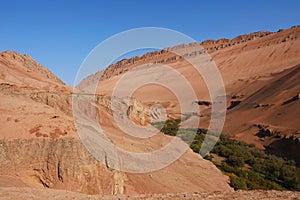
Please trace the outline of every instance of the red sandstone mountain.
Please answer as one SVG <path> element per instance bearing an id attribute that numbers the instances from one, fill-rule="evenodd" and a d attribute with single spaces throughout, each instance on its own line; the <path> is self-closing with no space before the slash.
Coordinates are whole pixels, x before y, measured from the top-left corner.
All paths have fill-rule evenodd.
<path id="1" fill-rule="evenodd" d="M 231 191 L 228 182 L 228 177 L 224 175 L 210 162 L 189 150 L 187 150 L 181 158 L 167 167 L 157 171 L 141 174 L 127 173 L 113 169 L 110 163 L 100 163 L 85 149 L 78 137 L 72 114 L 72 95 L 79 96 L 81 94 L 72 94 L 71 88 L 67 86 L 48 70 L 37 63 L 31 57 L 13 52 L 2 52 L 0 56 L 1 77 L 0 82 L 0 107 L 1 111 L 0 120 L 0 153 L 0 187 L 25 187 L 61 189 L 90 194 L 124 194 L 157 193 L 174 193 L 188 191 Z M 110 108 L 110 97 L 104 96 L 99 96 L 96 102 L 98 119 L 112 141 L 121 145 L 125 148 L 129 147 L 132 152 L 147 152 L 152 149 L 157 149 L 169 142 L 172 138 L 161 133 L 150 139 L 146 143 L 126 135 L 119 130 L 113 120 Z M 134 106 L 129 117 L 141 123 L 144 106 L 132 98 L 130 102 Z M 110 155 L 105 154 L 102 159 L 109 159 Z"/>
<path id="2" fill-rule="evenodd" d="M 61 189 L 90 194 L 120 194 L 167 193 L 213 191 L 229 191 L 224 195 L 235 196 L 228 184 L 228 179 L 211 163 L 189 150 L 178 160 L 162 170 L 151 173 L 141 174 L 126 173 L 115 170 L 108 164 L 102 164 L 96 161 L 83 146 L 78 138 L 72 115 L 72 89 L 61 82 L 56 76 L 29 57 L 12 52 L 5 52 L 0 55 L 1 74 L 0 79 L 1 138 L 0 143 L 0 185 L 4 195 L 24 190 L 26 194 L 44 195 L 45 191 L 21 187 Z M 256 144 L 260 148 L 265 144 L 270 151 L 277 147 L 282 150 L 276 153 L 283 153 L 287 145 L 299 149 L 296 139 L 299 133 L 299 90 L 300 36 L 300 26 L 274 33 L 268 32 L 260 32 L 239 36 L 233 39 L 212 40 L 169 48 L 189 52 L 183 56 L 176 56 L 167 49 L 120 61 L 110 66 L 102 72 L 89 77 L 82 82 L 79 88 L 87 92 L 90 85 L 101 79 L 96 95 L 100 95 L 95 103 L 98 109 L 99 122 L 106 131 L 109 139 L 133 152 L 145 152 L 159 148 L 169 142 L 171 138 L 160 133 L 145 143 L 122 133 L 117 127 L 113 120 L 110 109 L 110 98 L 112 89 L 124 73 L 140 65 L 147 64 L 149 68 L 156 64 L 167 64 L 177 70 L 188 79 L 200 101 L 211 101 L 203 80 L 193 72 L 183 57 L 193 58 L 202 52 L 201 45 L 211 55 L 223 77 L 227 94 L 228 108 L 224 132 L 232 135 L 237 139 Z M 129 116 L 136 123 L 143 124 L 148 107 L 158 102 L 166 108 L 170 118 L 175 118 L 181 115 L 176 96 L 164 88 L 154 85 L 149 85 L 138 89 L 134 94 L 132 102 L 135 106 Z M 201 106 L 201 120 L 200 127 L 207 127 L 210 114 L 210 107 Z M 168 75 L 162 70 L 165 79 L 176 86 L 176 79 L 168 79 Z M 69 193 L 71 199 L 78 195 Z M 277 195 L 290 196 L 286 194 L 271 193 Z M 194 194 L 181 194 L 190 197 Z M 297 156 L 294 150 L 291 156 Z M 185 99 L 192 102 L 196 99 Z M 12 186 L 19 188 L 5 188 Z M 248 197 L 249 194 L 240 194 Z M 56 191 L 59 196 L 61 191 Z"/>
<path id="3" fill-rule="evenodd" d="M 1 68 L 0 79 L 1 83 L 5 83 L 22 87 L 26 88 L 43 90 L 50 91 L 64 91 L 72 88 L 67 86 L 58 78 L 51 72 L 46 68 L 41 65 L 35 61 L 28 55 L 23 55 L 13 52 L 9 51 L 5 51 L 0 54 L 0 70 Z"/>

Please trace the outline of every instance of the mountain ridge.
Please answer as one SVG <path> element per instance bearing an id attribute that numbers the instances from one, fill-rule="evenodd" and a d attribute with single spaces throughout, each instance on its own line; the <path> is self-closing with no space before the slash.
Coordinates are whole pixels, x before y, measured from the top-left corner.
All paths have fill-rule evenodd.
<path id="1" fill-rule="evenodd" d="M 248 97 L 258 92 L 269 84 L 273 84 L 276 79 L 284 80 L 284 74 L 296 66 L 300 64 L 300 26 L 295 26 L 289 29 L 281 30 L 274 32 L 270 32 L 264 31 L 241 35 L 232 39 L 208 40 L 203 42 L 206 46 L 202 47 L 201 43 L 192 43 L 188 45 L 180 45 L 149 53 L 129 59 L 125 59 L 109 66 L 104 70 L 103 75 L 99 80 L 98 87 L 96 91 L 97 94 L 110 95 L 117 82 L 121 79 L 122 75 L 140 65 L 146 65 L 148 69 L 159 64 L 165 64 L 175 69 L 189 81 L 197 95 L 199 101 L 212 101 L 203 80 L 195 71 L 191 70 L 189 65 L 185 60 L 184 55 L 190 59 L 197 59 L 197 57 L 207 53 L 218 68 L 223 78 L 227 95 L 228 108 L 228 113 L 223 131 L 227 134 L 232 135 L 235 139 L 255 144 L 259 148 L 263 149 L 268 147 L 269 144 L 275 140 L 272 136 L 264 138 L 260 138 L 256 135 L 260 130 L 255 125 L 260 124 L 268 126 L 273 130 L 279 131 L 284 135 L 288 135 L 296 133 L 300 128 L 296 122 L 289 130 L 287 128 L 291 122 L 295 122 L 297 114 L 296 110 L 288 112 L 282 112 L 281 117 L 274 118 L 271 114 L 276 106 L 272 107 L 273 101 L 267 102 L 260 102 L 252 100 L 247 103 L 255 106 L 249 107 L 247 112 L 240 109 Z M 164 106 L 167 112 L 168 116 L 172 119 L 180 117 L 180 111 L 176 97 L 171 94 L 166 90 L 153 85 L 140 88 L 133 95 L 145 104 L 151 106 L 158 103 Z M 284 91 L 288 89 L 288 85 L 286 89 L 276 91 L 280 94 L 285 92 L 285 95 L 279 95 L 275 104 L 279 106 L 283 102 L 297 95 L 300 91 L 296 87 L 290 93 Z M 201 113 L 201 124 L 197 127 L 204 128 L 208 128 L 210 117 L 210 107 L 200 107 Z M 171 84 L 178 84 L 173 79 L 169 79 L 166 71 L 161 71 L 165 79 Z M 184 49 L 187 53 L 183 53 L 183 57 L 172 52 L 172 48 L 176 50 Z M 298 106 L 299 100 L 294 103 L 285 105 L 287 109 L 291 106 Z M 258 117 L 254 121 L 255 115 L 250 113 L 255 113 L 258 115 L 263 115 L 266 117 Z M 140 79 L 148 75 L 141 69 L 142 75 Z M 249 113 L 242 118 L 238 117 L 244 112 Z M 260 92 L 260 99 L 264 98 L 265 94 Z M 241 102 L 238 106 L 236 102 Z M 275 85 L 270 88 L 276 88 Z M 231 108 L 230 104 L 235 106 Z"/>
<path id="2" fill-rule="evenodd" d="M 227 47 L 231 47 L 236 45 L 250 41 L 255 39 L 262 38 L 282 32 L 292 32 L 300 28 L 299 24 L 298 26 L 293 26 L 288 29 L 280 29 L 276 32 L 263 31 L 259 31 L 248 34 L 244 34 L 236 36 L 232 39 L 223 38 L 219 39 L 208 39 L 201 42 L 193 42 L 189 44 L 180 44 L 175 46 L 164 48 L 164 49 L 151 52 L 141 55 L 130 58 L 125 58 L 112 64 L 108 66 L 104 69 L 102 74 L 100 80 L 110 78 L 109 72 L 115 71 L 122 66 L 123 67 L 127 65 L 133 64 L 138 62 L 155 56 L 159 57 L 159 55 L 166 53 L 170 53 L 170 51 L 182 48 L 192 47 L 199 46 L 202 48 L 202 51 L 210 53 L 223 49 Z M 292 33 L 286 37 L 285 37 L 280 40 L 274 42 L 285 42 L 288 40 L 294 40 L 300 38 L 299 34 L 293 35 Z M 175 55 L 171 55 L 169 59 L 164 59 L 161 63 L 166 63 L 173 62 L 178 59 L 181 59 L 181 56 Z M 117 76 L 127 71 L 126 68 L 122 70 L 118 70 Z M 86 81 L 89 79 L 85 78 L 81 81 Z M 89 77 L 93 76 L 92 73 Z M 93 73 L 95 74 L 99 72 Z M 174 57 L 174 59 L 171 58 Z M 271 44 L 266 44 L 269 45 Z"/>

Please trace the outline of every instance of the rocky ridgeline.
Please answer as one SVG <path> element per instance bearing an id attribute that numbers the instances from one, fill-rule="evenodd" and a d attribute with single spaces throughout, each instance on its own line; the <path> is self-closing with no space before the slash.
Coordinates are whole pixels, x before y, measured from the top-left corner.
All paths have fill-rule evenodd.
<path id="1" fill-rule="evenodd" d="M 118 75 L 124 73 L 132 68 L 141 64 L 150 63 L 157 64 L 162 63 L 162 64 L 174 62 L 184 58 L 198 55 L 207 53 L 212 53 L 216 51 L 246 43 L 255 40 L 265 38 L 269 36 L 270 38 L 265 42 L 262 41 L 260 45 L 254 48 L 260 48 L 274 44 L 283 43 L 292 40 L 296 40 L 300 39 L 300 26 L 295 26 L 286 30 L 279 30 L 275 32 L 262 31 L 249 34 L 240 35 L 232 39 L 228 39 L 224 38 L 217 40 L 206 40 L 200 43 L 195 42 L 188 44 L 183 44 L 176 46 L 163 49 L 163 50 L 147 53 L 141 56 L 136 56 L 129 59 L 124 59 L 108 66 L 104 71 L 100 79 L 101 80 L 109 79 L 110 77 Z M 179 55 L 175 54 L 176 50 L 191 48 L 191 52 Z"/>
<path id="2" fill-rule="evenodd" d="M 48 105 L 49 106 L 61 111 L 66 114 L 70 116 L 72 116 L 72 97 L 70 94 L 58 93 L 42 91 L 38 91 L 34 92 L 31 92 L 27 94 L 26 95 L 31 99 L 37 102 Z"/>
<path id="3" fill-rule="evenodd" d="M 109 113 L 112 113 L 112 109 L 120 114 L 125 115 L 124 117 L 128 117 L 135 122 L 141 125 L 146 125 L 149 120 L 149 108 L 142 104 L 141 102 L 134 98 L 122 99 L 121 98 L 98 95 L 72 94 L 74 95 L 68 94 L 62 94 L 46 92 L 35 92 L 28 95 L 33 100 L 45 104 L 61 111 L 70 116 L 72 116 L 72 97 L 76 98 L 79 96 L 83 96 L 92 100 L 91 102 L 95 102 L 99 106 L 106 108 Z M 125 106 L 123 110 L 119 109 L 121 105 Z M 86 106 L 85 104 L 81 106 Z M 111 104 L 114 102 L 114 105 Z M 126 113 L 123 112 L 126 110 Z M 114 99 L 112 102 L 112 98 Z"/>
<path id="4" fill-rule="evenodd" d="M 41 78 L 45 78 L 45 80 L 49 79 L 53 80 L 58 83 L 64 85 L 64 83 L 58 78 L 49 70 L 38 63 L 32 58 L 29 55 L 25 54 L 24 55 L 14 52 L 10 51 L 6 51 L 1 53 L 0 54 L 0 62 L 1 62 L 10 67 L 17 66 L 21 68 L 26 72 L 29 73 L 34 72 L 38 73 L 41 77 Z"/>
<path id="5" fill-rule="evenodd" d="M 38 102 L 47 105 L 68 115 L 69 116 L 73 116 L 72 105 L 73 97 L 76 98 L 81 97 L 88 98 L 94 102 L 99 106 L 106 108 L 108 112 L 112 113 L 113 108 L 121 114 L 124 114 L 124 111 L 126 109 L 125 113 L 130 119 L 137 123 L 141 125 L 146 125 L 149 120 L 149 108 L 136 99 L 132 97 L 123 99 L 119 98 L 100 95 L 84 94 L 58 93 L 47 91 L 33 91 L 27 88 L 20 88 L 14 85 L 4 83 L 0 83 L 0 93 L 8 95 L 21 95 L 36 102 Z M 125 106 L 124 110 L 118 110 L 121 104 Z M 112 97 L 114 100 L 114 105 L 112 105 Z"/>
<path id="6" fill-rule="evenodd" d="M 116 75 L 122 74 L 126 72 L 133 67 L 144 63 L 158 63 L 173 62 L 181 58 L 181 56 L 176 55 L 165 50 L 160 50 L 162 51 L 156 51 L 144 54 L 145 55 L 140 56 L 136 56 L 129 59 L 124 59 L 113 64 L 112 64 L 104 70 L 103 74 L 99 81 L 104 80 Z M 168 54 L 168 58 L 166 58 L 167 53 Z"/>
<path id="7" fill-rule="evenodd" d="M 111 114 L 111 116 L 114 111 L 114 114 L 122 117 L 123 118 L 128 118 L 138 124 L 143 126 L 149 123 L 149 108 L 141 103 L 141 102 L 134 98 L 126 98 L 122 99 L 115 96 L 111 97 L 100 95 L 78 94 L 72 94 L 75 99 L 76 103 L 76 107 L 82 110 L 86 110 L 90 112 L 85 113 L 86 117 L 93 113 L 95 109 L 94 105 L 90 104 L 91 102 L 95 102 L 97 106 L 101 106 L 105 108 L 107 112 Z"/>
<path id="8" fill-rule="evenodd" d="M 233 39 L 228 39 L 224 38 L 217 40 L 207 40 L 202 42 L 201 44 L 205 49 L 210 51 L 223 49 L 224 48 L 236 45 L 250 41 L 255 39 L 260 38 L 273 34 L 272 32 L 263 31 L 261 32 L 253 32 L 255 33 L 241 35 Z"/>

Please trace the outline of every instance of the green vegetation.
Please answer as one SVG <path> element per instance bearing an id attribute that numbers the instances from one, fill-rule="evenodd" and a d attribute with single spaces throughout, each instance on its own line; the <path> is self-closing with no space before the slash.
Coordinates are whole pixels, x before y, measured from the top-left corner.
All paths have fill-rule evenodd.
<path id="1" fill-rule="evenodd" d="M 181 121 L 180 119 L 176 119 L 174 120 L 168 120 L 165 122 L 161 122 L 153 123 L 152 125 L 154 126 L 162 132 L 167 135 L 175 136 L 177 134 L 179 127 L 179 125 Z"/>
<path id="2" fill-rule="evenodd" d="M 224 173 L 230 177 L 230 184 L 235 190 L 242 189 L 261 189 L 290 190 L 295 190 L 300 191 L 300 169 L 296 167 L 295 161 L 287 161 L 273 155 L 269 155 L 262 151 L 255 148 L 255 145 L 250 145 L 243 142 L 232 140 L 229 136 L 221 134 L 218 141 L 211 152 L 212 153 L 204 158 L 211 161 Z M 199 129 L 195 130 L 191 129 L 179 129 L 180 118 L 175 120 L 167 120 L 166 122 L 154 123 L 153 125 L 159 129 L 164 133 L 168 135 L 180 137 L 184 141 L 191 141 L 191 134 L 197 132 L 190 146 L 193 151 L 198 153 L 204 140 L 207 131 L 203 129 Z M 223 157 L 222 161 L 218 161 L 214 159 L 214 156 Z"/>

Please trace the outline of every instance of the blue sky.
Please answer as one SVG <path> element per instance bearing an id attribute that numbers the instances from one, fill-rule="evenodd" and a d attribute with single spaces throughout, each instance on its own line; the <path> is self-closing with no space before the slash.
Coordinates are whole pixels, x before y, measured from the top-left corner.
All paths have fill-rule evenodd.
<path id="1" fill-rule="evenodd" d="M 162 27 L 172 29 L 183 33 L 199 41 L 207 39 L 232 38 L 241 34 L 262 30 L 276 31 L 281 28 L 286 28 L 300 24 L 300 1 L 279 1 L 275 0 L 263 1 L 259 0 L 245 1 L 203 1 L 199 0 L 183 1 L 176 0 L 168 1 L 157 0 L 145 1 L 130 0 L 126 1 L 76 0 L 54 0 L 50 1 L 42 0 L 1 1 L 0 24 L 0 51 L 10 50 L 28 54 L 53 72 L 67 84 L 72 85 L 77 71 L 84 59 L 93 48 L 101 42 L 114 34 L 134 28 L 145 27 Z"/>

